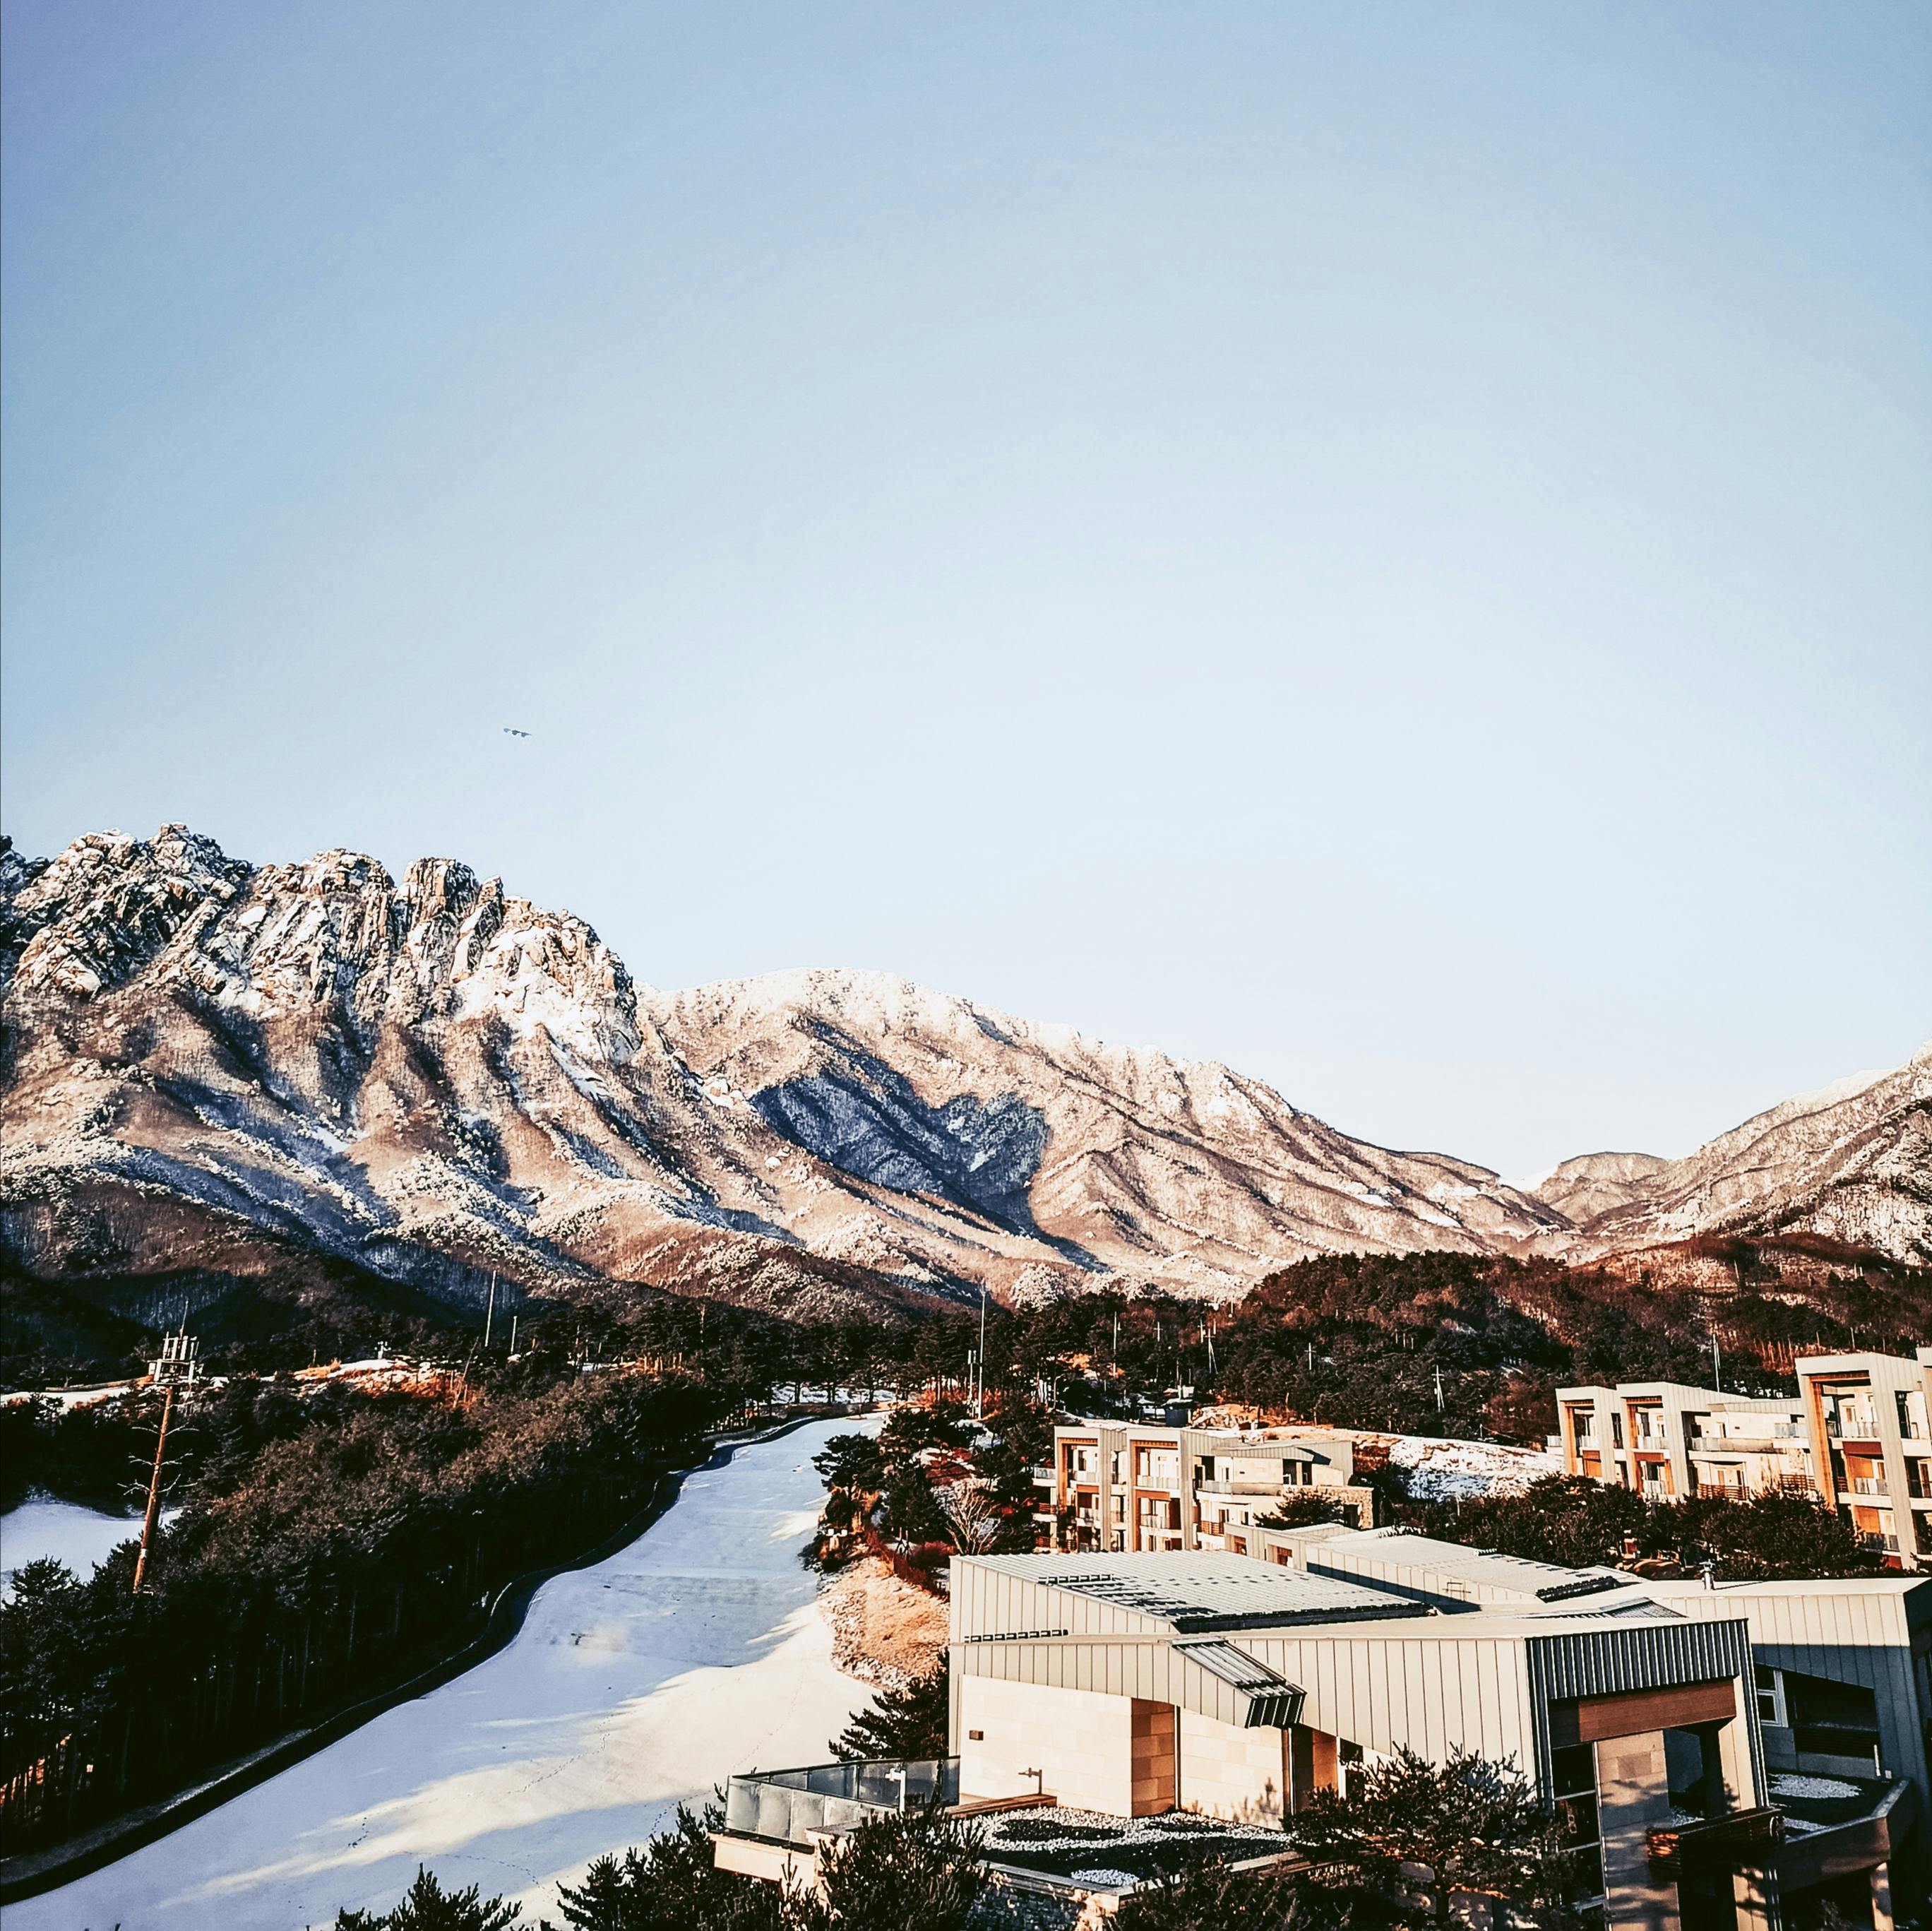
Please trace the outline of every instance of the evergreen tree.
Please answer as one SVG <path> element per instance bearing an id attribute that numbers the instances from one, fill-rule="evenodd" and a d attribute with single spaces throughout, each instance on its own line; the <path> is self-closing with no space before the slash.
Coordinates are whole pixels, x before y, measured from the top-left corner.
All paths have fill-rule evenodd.
<path id="1" fill-rule="evenodd" d="M 1216 1860 L 1202 1860 L 1156 1883 L 1144 1885 L 1126 1896 L 1113 1921 L 1115 1931 L 1383 1931 L 1391 1922 L 1391 1913 L 1372 1900 L 1354 1899 L 1295 1878 L 1276 1878 L 1265 1872 L 1234 1872 Z"/>
<path id="2" fill-rule="evenodd" d="M 560 1909 L 566 1931 L 780 1931 L 787 1922 L 788 1896 L 778 1887 L 716 1868 L 710 1834 L 722 1821 L 720 1807 L 709 1803 L 700 1816 L 680 1804 L 671 1829 L 651 1837 L 643 1848 L 627 1849 L 621 1859 L 609 1854 L 592 1862 L 580 1886 L 560 1885 Z"/>
<path id="3" fill-rule="evenodd" d="M 1466 1501 L 1454 1517 L 1443 1512 L 1436 1531 L 1454 1540 L 1496 1550 L 1506 1554 L 1568 1566 L 1580 1567 L 1622 1563 L 1626 1538 L 1644 1545 L 1651 1539 L 1652 1513 L 1644 1500 L 1630 1490 L 1580 1476 L 1553 1476 L 1534 1482 L 1522 1494 Z"/>
<path id="4" fill-rule="evenodd" d="M 521 1920 L 521 1906 L 496 1896 L 484 1901 L 480 1896 L 480 1886 L 474 1884 L 461 1891 L 446 1893 L 434 1875 L 419 1865 L 417 1876 L 400 1902 L 389 1912 L 380 1917 L 347 1909 L 339 1911 L 334 1931 L 507 1931 Z"/>
<path id="5" fill-rule="evenodd" d="M 824 1449 L 813 1458 L 813 1464 L 828 1488 L 854 1494 L 876 1493 L 883 1487 L 885 1478 L 885 1464 L 878 1441 L 869 1434 L 849 1433 L 830 1437 Z"/>
<path id="6" fill-rule="evenodd" d="M 1457 1893 L 1484 1895 L 1509 1903 L 1516 1923 L 1567 1926 L 1577 1921 L 1564 1902 L 1572 1864 L 1534 1788 L 1510 1766 L 1457 1751 L 1440 1767 L 1406 1749 L 1396 1755 L 1351 1774 L 1349 1795 L 1319 1790 L 1293 1821 L 1297 1848 L 1339 1876 L 1339 1888 L 1365 1910 L 1373 1900 L 1391 1909 L 1400 1922 L 1448 1931 Z"/>
<path id="7" fill-rule="evenodd" d="M 871 1708 L 856 1715 L 828 1747 L 842 1761 L 861 1761 L 892 1758 L 934 1759 L 946 1755 L 949 1706 L 949 1671 L 946 1658 L 942 1654 L 932 1671 L 902 1689 L 884 1691 L 874 1698 Z"/>
<path id="8" fill-rule="evenodd" d="M 977 1827 L 951 1818 L 937 1803 L 917 1810 L 872 1818 L 820 1849 L 818 1859 L 819 1896 L 796 1893 L 788 1900 L 790 1920 L 798 1931 L 964 1931 L 986 1881 L 979 1861 L 983 1853 L 983 1836 Z"/>
<path id="9" fill-rule="evenodd" d="M 1852 1524 L 1828 1505 L 1799 1490 L 1771 1491 L 1738 1501 L 1718 1496 L 1694 1497 L 1658 1508 L 1651 1539 L 1662 1547 L 1676 1548 L 1681 1560 L 1694 1564 L 1708 1558 L 1719 1580 L 1749 1581 L 1877 1575 L 1885 1569 L 1882 1553 L 1862 1542 Z"/>
<path id="10" fill-rule="evenodd" d="M 1253 1525 L 1258 1527 L 1288 1529 L 1353 1519 L 1329 1491 L 1314 1487 L 1283 1495 L 1268 1514 L 1256 1517 Z"/>

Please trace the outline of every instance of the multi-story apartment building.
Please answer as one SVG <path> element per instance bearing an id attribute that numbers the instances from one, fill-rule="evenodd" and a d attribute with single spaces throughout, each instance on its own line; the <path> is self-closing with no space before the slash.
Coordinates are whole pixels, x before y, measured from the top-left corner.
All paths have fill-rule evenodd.
<path id="1" fill-rule="evenodd" d="M 1858 1530 L 1907 1570 L 1932 1565 L 1932 1347 L 1910 1359 L 1869 1353 L 1799 1359 L 1796 1399 L 1755 1399 L 1668 1382 L 1568 1388 L 1558 1390 L 1559 1443 L 1566 1470 L 1664 1500 L 1714 1493 L 1740 1496 L 1785 1486 L 1802 1488 L 1831 1502 Z"/>
<path id="2" fill-rule="evenodd" d="M 1800 1401 L 1747 1398 L 1683 1384 L 1660 1382 L 1568 1388 L 1558 1390 L 1559 1439 L 1566 1470 L 1666 1500 L 1712 1491 L 1736 1495 L 1788 1485 L 1812 1485 L 1804 1404 Z"/>
<path id="3" fill-rule="evenodd" d="M 1252 1552 L 1257 1520 L 1270 1514 L 1285 1497 L 1317 1489 L 1361 1525 L 1372 1524 L 1376 1498 L 1372 1488 L 1354 1485 L 1354 1449 L 1350 1437 L 1286 1430 L 1229 1430 L 1101 1422 L 1056 1428 L 1053 1489 L 1063 1547 L 1104 1552 L 1171 1552 L 1204 1548 L 1240 1554 Z"/>
<path id="4" fill-rule="evenodd" d="M 1804 1358 L 1796 1365 L 1810 1447 L 1814 1484 L 1864 1533 L 1876 1540 L 1906 1568 L 1924 1567 L 1932 1553 L 1932 1440 L 1928 1425 L 1928 1394 L 1932 1394 L 1932 1349 L 1922 1349 L 1916 1360 L 1868 1353 Z"/>

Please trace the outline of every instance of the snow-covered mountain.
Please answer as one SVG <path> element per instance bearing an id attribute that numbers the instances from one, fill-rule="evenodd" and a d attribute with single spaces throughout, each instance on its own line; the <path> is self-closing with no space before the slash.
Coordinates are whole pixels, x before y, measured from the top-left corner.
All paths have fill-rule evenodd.
<path id="1" fill-rule="evenodd" d="M 1474 1164 L 1354 1141 L 1228 1068 L 1108 1046 L 874 973 L 798 972 L 664 995 L 639 987 L 587 924 L 512 896 L 454 860 L 422 860 L 398 884 L 370 857 L 338 850 L 298 865 L 253 867 L 177 825 L 149 839 L 90 834 L 49 862 L 0 851 L 0 981 L 6 1012 L 0 1208 L 8 1254 L 37 1273 L 260 1272 L 291 1248 L 465 1298 L 491 1269 L 537 1288 L 598 1297 L 638 1281 L 818 1313 L 886 1300 L 1052 1294 L 1108 1279 L 1224 1296 L 1288 1260 L 1335 1251 L 1552 1251 L 1579 1239 L 1645 1240 L 1757 1209 L 1802 1220 L 1806 1177 L 1838 1143 L 1810 1113 L 1771 1115 L 1692 1158 L 1518 1191 Z M 1858 1224 L 1900 1257 L 1928 1257 L 1922 1062 L 1866 1102 Z M 1894 1131 L 1886 1107 L 1917 1092 L 1917 1140 Z M 1781 1136 L 1816 1141 L 1813 1165 L 1767 1151 Z M 1852 1166 L 1838 1162 L 1831 1212 L 1846 1226 Z"/>
<path id="2" fill-rule="evenodd" d="M 1932 1041 L 1894 1071 L 1858 1074 L 1770 1108 L 1680 1160 L 1606 1152 L 1567 1161 L 1536 1186 L 1538 1195 L 1576 1224 L 1569 1251 L 1597 1254 L 1719 1233 L 1758 1236 L 1799 1233 L 1920 1264 L 1932 1264 Z"/>

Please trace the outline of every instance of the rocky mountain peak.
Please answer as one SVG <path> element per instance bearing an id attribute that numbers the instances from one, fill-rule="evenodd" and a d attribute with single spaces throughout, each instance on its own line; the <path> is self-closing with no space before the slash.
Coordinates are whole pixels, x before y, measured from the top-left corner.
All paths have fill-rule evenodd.
<path id="1" fill-rule="evenodd" d="M 179 824 L 147 839 L 92 833 L 47 861 L 0 848 L 0 969 L 8 978 L 0 1215 L 9 1253 L 34 1269 L 227 1268 L 249 1242 L 298 1245 L 442 1291 L 500 1272 L 545 1287 L 647 1281 L 824 1313 L 887 1296 L 1051 1296 L 1102 1281 L 1227 1297 L 1276 1267 L 1315 1254 L 1442 1248 L 1486 1254 L 1607 1253 L 1714 1230 L 1806 1230 L 1932 1261 L 1932 1059 L 1777 1107 L 1682 1161 L 1604 1153 L 1566 1162 L 1532 1192 L 1471 1161 L 1370 1146 L 1296 1108 L 1268 1084 L 1218 1063 L 1107 1043 L 877 972 L 800 970 L 664 993 L 641 987 L 582 919 L 537 906 L 452 858 L 422 858 L 396 878 L 370 854 L 337 848 L 297 863 L 251 866 Z"/>
<path id="2" fill-rule="evenodd" d="M 8 923 L 15 942 L 3 959 L 14 994 L 21 1003 L 88 1002 L 150 970 L 156 985 L 177 984 L 258 1021 L 336 1006 L 365 1035 L 386 1020 L 412 1026 L 494 1013 L 519 1033 L 541 1026 L 592 1058 L 625 1057 L 637 1047 L 635 996 L 624 966 L 581 920 L 538 908 L 453 859 L 425 858 L 410 866 L 400 890 L 386 868 L 370 854 L 338 848 L 299 863 L 256 867 L 227 857 L 214 841 L 170 824 L 146 842 L 114 832 L 85 835 L 41 866 L 17 861 L 6 878 Z"/>

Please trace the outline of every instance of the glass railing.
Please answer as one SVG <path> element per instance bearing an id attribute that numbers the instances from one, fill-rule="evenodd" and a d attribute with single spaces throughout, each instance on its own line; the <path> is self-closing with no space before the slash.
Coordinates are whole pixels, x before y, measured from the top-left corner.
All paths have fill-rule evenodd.
<path id="1" fill-rule="evenodd" d="M 958 1759 L 892 1760 L 833 1764 L 731 1776 L 726 1788 L 724 1829 L 730 1833 L 806 1846 L 812 1844 L 812 1831 L 848 1830 L 871 1818 L 920 1807 L 935 1798 L 946 1804 L 958 1801 Z"/>

